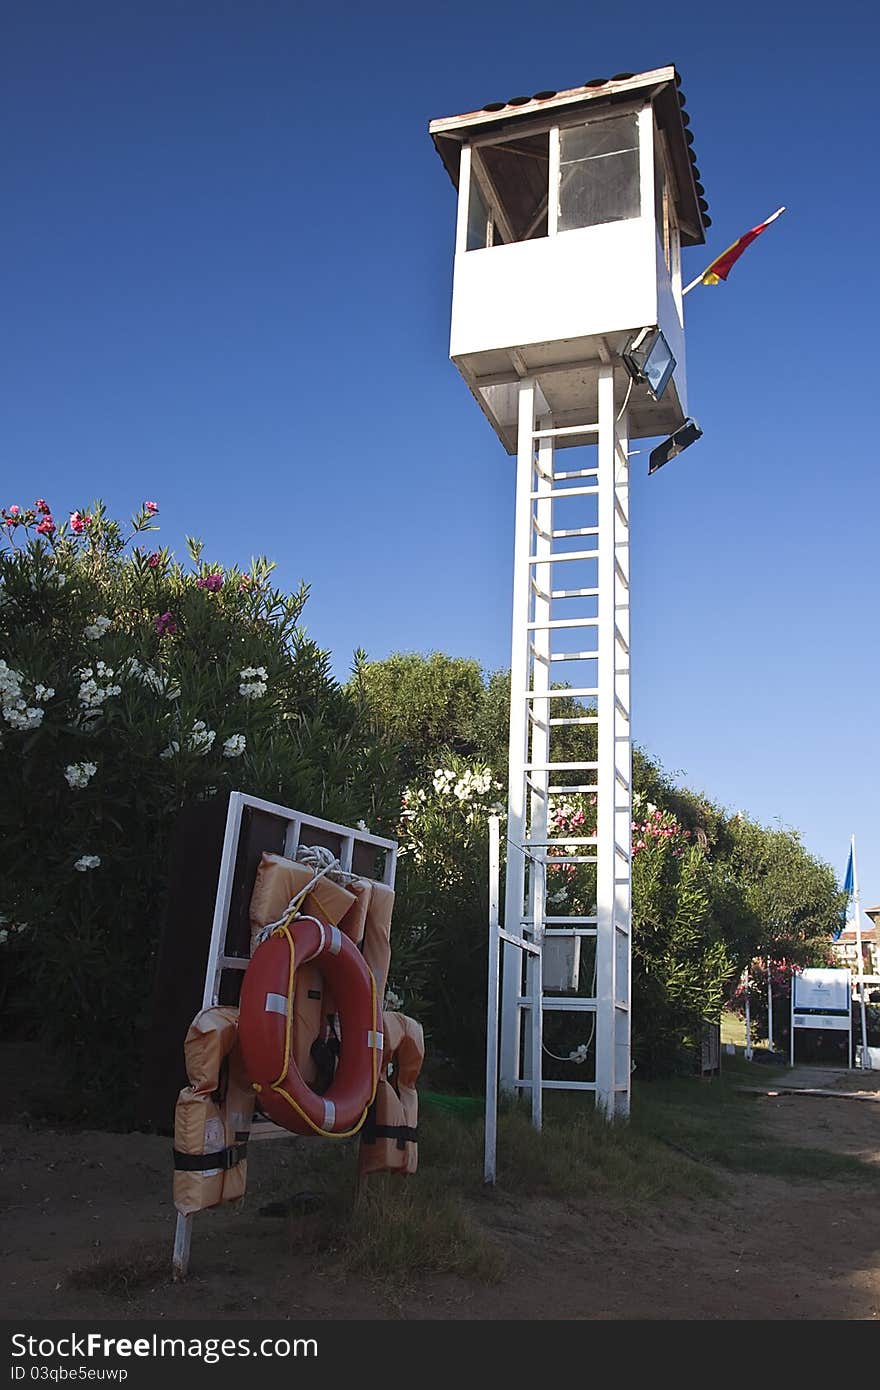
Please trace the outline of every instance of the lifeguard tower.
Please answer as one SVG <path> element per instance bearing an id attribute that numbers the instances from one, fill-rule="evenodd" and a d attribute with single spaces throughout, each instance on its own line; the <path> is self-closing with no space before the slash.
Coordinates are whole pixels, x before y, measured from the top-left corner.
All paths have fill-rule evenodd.
<path id="1" fill-rule="evenodd" d="M 668 436 L 651 458 L 656 467 L 700 433 L 688 416 L 680 248 L 703 243 L 709 222 L 678 75 L 672 66 L 491 103 L 478 111 L 432 121 L 429 132 L 458 193 L 450 354 L 507 452 L 517 456 L 508 810 L 500 1069 L 502 1088 L 529 1090 L 535 1102 L 546 1087 L 589 1090 L 608 1117 L 628 1114 L 630 1094 L 631 831 L 632 813 L 630 688 L 629 477 L 631 439 Z M 557 1051 L 554 1080 L 543 1077 L 541 1039 L 547 1012 L 568 1015 L 577 1062 Z M 564 907 L 566 866 L 592 866 L 595 900 L 574 913 Z M 589 833 L 559 833 L 559 807 L 574 798 L 596 811 Z M 571 727 L 583 726 L 592 756 L 571 762 L 559 754 L 560 740 L 571 745 Z M 510 939 L 542 943 L 541 979 L 531 957 Z M 570 465 L 556 455 L 569 448 Z"/>

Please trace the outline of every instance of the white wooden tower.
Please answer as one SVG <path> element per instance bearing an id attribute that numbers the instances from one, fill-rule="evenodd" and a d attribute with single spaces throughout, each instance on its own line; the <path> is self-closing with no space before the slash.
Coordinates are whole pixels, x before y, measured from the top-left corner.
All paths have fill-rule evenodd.
<path id="1" fill-rule="evenodd" d="M 502 988 L 500 1077 L 503 1089 L 589 1089 L 607 1116 L 628 1114 L 630 1091 L 631 760 L 629 530 L 629 441 L 688 429 L 680 254 L 682 245 L 701 244 L 708 221 L 677 72 L 666 67 L 492 104 L 478 111 L 432 121 L 429 132 L 458 193 L 450 354 L 508 453 L 517 457 L 505 932 L 543 945 L 543 979 L 538 982 L 536 957 L 505 944 Z M 566 762 L 558 744 L 572 742 L 572 726 L 583 728 L 592 756 Z M 564 806 L 590 807 L 579 832 L 557 823 Z M 571 874 L 580 875 L 581 901 L 573 909 L 564 885 Z M 542 1051 L 528 1045 L 535 1026 L 546 1040 Z M 534 1055 L 546 1059 L 535 1077 Z"/>

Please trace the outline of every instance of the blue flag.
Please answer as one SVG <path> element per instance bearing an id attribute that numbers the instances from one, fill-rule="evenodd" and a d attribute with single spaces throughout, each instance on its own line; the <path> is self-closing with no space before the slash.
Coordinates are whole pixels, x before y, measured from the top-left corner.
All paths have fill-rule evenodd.
<path id="1" fill-rule="evenodd" d="M 847 896 L 842 912 L 840 925 L 832 935 L 832 940 L 837 941 L 845 928 L 850 903 L 853 893 L 854 884 L 853 861 L 852 847 L 851 845 L 844 881 L 843 890 Z"/>

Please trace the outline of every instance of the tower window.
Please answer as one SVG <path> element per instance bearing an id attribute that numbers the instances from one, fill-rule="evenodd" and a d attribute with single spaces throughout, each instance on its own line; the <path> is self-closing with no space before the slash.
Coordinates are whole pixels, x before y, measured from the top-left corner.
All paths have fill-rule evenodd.
<path id="1" fill-rule="evenodd" d="M 638 217 L 640 213 L 639 137 L 636 114 L 626 114 L 604 120 L 595 120 L 587 124 L 563 129 L 560 133 L 560 170 L 558 231 L 564 231 Z"/>

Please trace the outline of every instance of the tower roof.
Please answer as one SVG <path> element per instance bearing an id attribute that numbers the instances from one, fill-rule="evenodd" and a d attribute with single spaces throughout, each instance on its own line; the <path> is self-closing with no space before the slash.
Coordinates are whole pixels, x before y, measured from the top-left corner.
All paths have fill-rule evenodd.
<path id="1" fill-rule="evenodd" d="M 620 73 L 609 79 L 595 78 L 576 88 L 560 91 L 542 91 L 532 96 L 514 96 L 506 102 L 492 101 L 479 110 L 430 121 L 429 132 L 454 185 L 458 188 L 460 151 L 462 143 L 471 138 L 538 124 L 547 127 L 556 118 L 648 97 L 652 101 L 660 130 L 665 134 L 676 182 L 676 204 L 682 244 L 693 245 L 705 243 L 705 229 L 712 224 L 694 153 L 680 77 L 672 65 L 639 74 Z"/>

